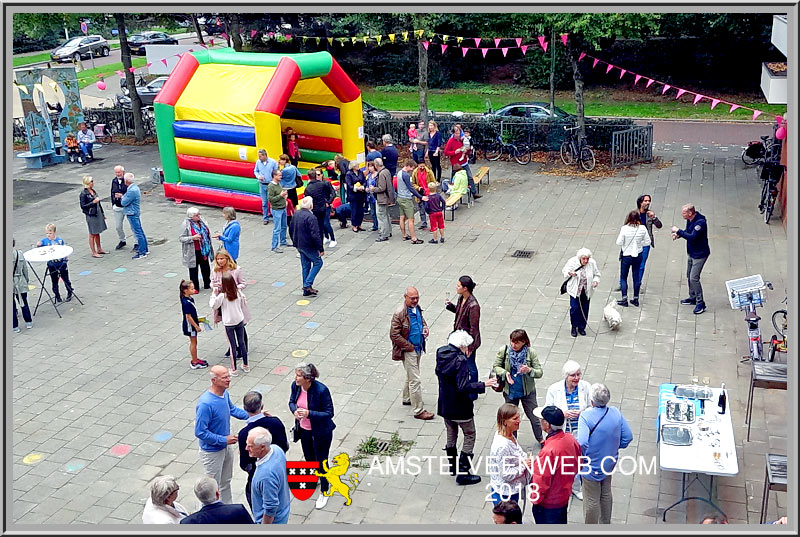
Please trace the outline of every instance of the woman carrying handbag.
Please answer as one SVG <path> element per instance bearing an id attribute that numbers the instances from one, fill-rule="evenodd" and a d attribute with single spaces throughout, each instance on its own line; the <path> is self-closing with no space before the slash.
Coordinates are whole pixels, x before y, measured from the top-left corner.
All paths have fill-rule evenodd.
<path id="1" fill-rule="evenodd" d="M 570 309 L 571 331 L 572 337 L 577 337 L 578 333 L 586 335 L 585 331 L 591 297 L 600 280 L 600 272 L 595 261 L 592 257 L 592 252 L 587 248 L 582 248 L 577 251 L 576 255 L 569 259 L 562 269 L 563 277 L 568 278 L 565 282 L 566 291 L 570 296 Z"/>

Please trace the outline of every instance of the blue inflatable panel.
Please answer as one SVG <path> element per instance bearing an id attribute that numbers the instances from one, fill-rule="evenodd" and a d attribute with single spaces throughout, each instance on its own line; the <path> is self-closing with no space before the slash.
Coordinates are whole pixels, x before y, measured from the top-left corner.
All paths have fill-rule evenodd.
<path id="1" fill-rule="evenodd" d="M 281 117 L 285 119 L 291 119 L 340 125 L 340 112 L 339 108 L 327 106 L 289 102 L 286 107 Z"/>
<path id="2" fill-rule="evenodd" d="M 255 128 L 235 125 L 182 120 L 173 122 L 173 129 L 175 137 L 187 138 L 191 139 L 227 143 L 246 146 L 256 146 Z"/>

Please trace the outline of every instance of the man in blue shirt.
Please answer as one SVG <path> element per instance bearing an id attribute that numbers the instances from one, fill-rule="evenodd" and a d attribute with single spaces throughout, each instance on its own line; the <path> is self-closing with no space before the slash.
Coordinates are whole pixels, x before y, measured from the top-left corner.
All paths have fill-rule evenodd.
<path id="1" fill-rule="evenodd" d="M 707 226 L 706 218 L 700 213 L 696 211 L 693 204 L 687 204 L 682 207 L 681 215 L 686 219 L 686 227 L 683 231 L 676 226 L 671 228 L 673 241 L 680 237 L 686 239 L 688 259 L 687 266 L 687 275 L 689 291 L 689 297 L 680 301 L 682 305 L 695 305 L 693 314 L 701 314 L 706 310 L 700 278 L 701 273 L 705 263 L 710 255 L 710 248 L 708 243 Z"/>
<path id="2" fill-rule="evenodd" d="M 435 415 L 431 412 L 424 410 L 420 377 L 420 361 L 421 355 L 425 350 L 425 341 L 428 336 L 428 327 L 422 315 L 422 311 L 419 305 L 419 291 L 414 287 L 408 287 L 404 295 L 404 304 L 397 308 L 392 317 L 390 331 L 390 337 L 393 346 L 392 353 L 392 359 L 396 361 L 402 361 L 406 374 L 406 379 L 403 386 L 402 400 L 404 405 L 412 406 L 414 417 L 423 420 L 433 419 Z"/>
<path id="3" fill-rule="evenodd" d="M 124 213 L 127 217 L 132 231 L 136 237 L 138 249 L 131 259 L 139 259 L 147 256 L 149 252 L 147 244 L 147 240 L 141 225 L 140 216 L 140 205 L 141 193 L 139 187 L 134 182 L 134 174 L 129 172 L 124 175 L 126 190 L 124 194 L 118 193 L 115 194 L 120 200 Z"/>
<path id="4" fill-rule="evenodd" d="M 248 434 L 246 442 L 246 448 L 250 455 L 257 459 L 255 472 L 251 489 L 254 519 L 257 524 L 287 524 L 289 519 L 291 499 L 288 482 L 285 452 L 276 445 L 271 445 L 271 435 L 267 429 L 260 427 L 254 427 Z"/>
<path id="5" fill-rule="evenodd" d="M 385 134 L 382 136 L 383 148 L 381 151 L 381 157 L 383 161 L 383 165 L 391 172 L 392 177 L 396 176 L 397 164 L 399 158 L 399 154 L 397 148 L 393 144 L 392 136 L 389 134 Z"/>
<path id="6" fill-rule="evenodd" d="M 227 504 L 233 503 L 230 486 L 233 468 L 233 451 L 230 446 L 237 443 L 237 437 L 230 432 L 230 416 L 243 420 L 248 419 L 248 413 L 232 403 L 227 390 L 232 379 L 226 367 L 218 364 L 210 368 L 211 384 L 209 390 L 202 394 L 196 406 L 195 435 L 199 439 L 200 457 L 206 475 L 213 477 L 220 486 L 221 500 Z"/>
<path id="7" fill-rule="evenodd" d="M 618 450 L 628 446 L 633 438 L 632 431 L 618 408 L 607 406 L 610 399 L 610 392 L 605 385 L 597 383 L 590 387 L 591 408 L 587 408 L 580 414 L 577 434 L 576 438 L 581 448 L 582 456 L 588 458 L 588 474 L 585 465 L 581 468 L 583 495 L 584 524 L 610 524 L 613 501 L 611 487 L 612 474 L 617 462 Z"/>
<path id="8" fill-rule="evenodd" d="M 267 192 L 268 186 L 272 179 L 273 171 L 278 170 L 278 164 L 274 159 L 269 158 L 265 149 L 258 149 L 258 159 L 255 164 L 254 169 L 254 176 L 259 182 L 259 190 L 262 201 L 263 224 L 267 225 L 270 221 L 271 216 Z"/>

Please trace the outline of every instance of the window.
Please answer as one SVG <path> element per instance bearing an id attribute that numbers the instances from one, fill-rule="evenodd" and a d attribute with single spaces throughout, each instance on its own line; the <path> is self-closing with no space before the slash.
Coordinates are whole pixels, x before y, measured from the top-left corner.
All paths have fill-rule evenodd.
<path id="1" fill-rule="evenodd" d="M 526 109 L 523 107 L 513 107 L 508 110 L 507 115 L 511 117 L 526 117 Z"/>
<path id="2" fill-rule="evenodd" d="M 538 118 L 545 117 L 549 117 L 549 109 L 545 109 L 537 106 L 529 107 L 530 115 L 532 117 Z"/>

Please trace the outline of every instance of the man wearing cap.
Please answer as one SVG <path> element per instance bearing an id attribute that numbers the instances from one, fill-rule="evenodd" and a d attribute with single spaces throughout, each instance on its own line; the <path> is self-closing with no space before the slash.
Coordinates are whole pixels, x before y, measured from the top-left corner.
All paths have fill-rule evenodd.
<path id="1" fill-rule="evenodd" d="M 578 464 L 581 451 L 577 440 L 571 435 L 564 433 L 563 428 L 565 419 L 562 410 L 554 405 L 534 408 L 533 414 L 540 419 L 542 430 L 546 435 L 544 446 L 533 463 L 531 484 L 532 488 L 530 499 L 533 505 L 533 514 L 536 524 L 566 524 L 568 504 L 574 479 L 578 471 Z"/>

